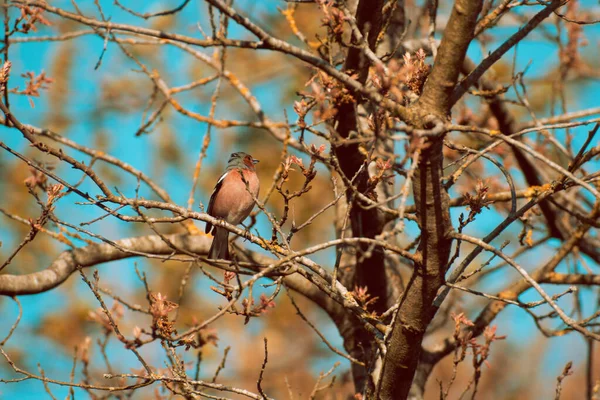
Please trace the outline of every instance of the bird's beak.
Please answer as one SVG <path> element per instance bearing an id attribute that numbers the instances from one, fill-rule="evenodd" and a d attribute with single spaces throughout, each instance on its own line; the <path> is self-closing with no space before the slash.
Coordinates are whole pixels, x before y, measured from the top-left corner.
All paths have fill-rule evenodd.
<path id="1" fill-rule="evenodd" d="M 255 159 L 252 159 L 253 164 L 255 164 L 259 163 L 259 160 Z"/>

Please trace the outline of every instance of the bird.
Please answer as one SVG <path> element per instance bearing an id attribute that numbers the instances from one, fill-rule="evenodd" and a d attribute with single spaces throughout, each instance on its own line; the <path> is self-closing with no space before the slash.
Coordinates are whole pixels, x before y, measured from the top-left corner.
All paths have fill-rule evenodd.
<path id="1" fill-rule="evenodd" d="M 254 166 L 260 161 L 243 152 L 235 152 L 230 155 L 227 168 L 217 182 L 210 198 L 207 211 L 208 215 L 225 221 L 233 225 L 238 225 L 248 216 L 254 207 L 254 198 L 259 194 L 259 180 Z M 229 231 L 224 228 L 215 226 L 207 221 L 204 233 L 212 232 L 214 237 L 208 255 L 208 259 L 215 259 L 230 260 L 228 244 Z"/>

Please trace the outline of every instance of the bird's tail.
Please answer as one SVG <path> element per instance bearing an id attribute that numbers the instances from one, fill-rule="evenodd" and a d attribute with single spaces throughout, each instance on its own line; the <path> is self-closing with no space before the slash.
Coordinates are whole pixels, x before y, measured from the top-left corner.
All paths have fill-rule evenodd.
<path id="1" fill-rule="evenodd" d="M 210 248 L 208 255 L 208 259 L 218 259 L 229 260 L 228 240 L 229 232 L 228 230 L 221 228 L 215 226 L 213 231 L 214 235 L 213 241 Z"/>

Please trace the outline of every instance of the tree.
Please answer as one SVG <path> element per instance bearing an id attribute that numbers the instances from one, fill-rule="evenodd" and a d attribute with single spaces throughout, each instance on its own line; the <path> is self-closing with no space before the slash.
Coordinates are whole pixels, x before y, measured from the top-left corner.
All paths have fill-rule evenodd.
<path id="1" fill-rule="evenodd" d="M 224 0 L 184 1 L 169 8 L 133 3 L 56 5 L 37 0 L 14 0 L 4 4 L 4 66 L 1 72 L 3 125 L 2 156 L 3 224 L 8 243 L 2 246 L 0 293 L 18 303 L 20 312 L 0 345 L 13 386 L 30 379 L 41 381 L 50 396 L 57 386 L 87 393 L 91 398 L 139 396 L 198 398 L 205 396 L 255 398 L 346 395 L 364 399 L 455 398 L 462 392 L 489 397 L 503 393 L 480 382 L 484 373 L 495 379 L 513 379 L 510 370 L 488 360 L 493 343 L 506 337 L 493 321 L 508 307 L 521 308 L 545 337 L 582 336 L 588 344 L 587 370 L 577 364 L 590 400 L 594 394 L 593 343 L 600 338 L 597 328 L 600 196 L 598 182 L 598 107 L 572 110 L 571 103 L 584 104 L 585 82 L 598 73 L 581 53 L 585 27 L 594 28 L 595 18 L 574 0 L 529 2 L 460 0 L 451 3 L 369 0 L 321 0 L 280 3 L 284 7 Z M 262 190 L 248 225 L 233 226 L 207 215 L 196 197 L 200 186 L 206 202 L 230 150 L 243 148 L 261 160 Z M 21 312 L 20 298 L 60 290 L 74 300 L 40 322 L 43 334 L 71 347 L 77 344 L 72 367 L 57 378 L 19 365 L 34 358 L 18 335 Z M 203 359 L 217 340 L 230 344 L 250 334 L 246 324 L 264 320 L 264 341 L 233 356 L 244 367 L 223 378 L 230 347 L 226 348 L 215 372 L 207 372 Z M 305 342 L 305 354 L 293 345 L 307 329 L 348 364 L 351 380 L 335 383 L 336 365 L 315 379 L 308 372 L 319 342 Z M 220 225 L 235 234 L 233 262 L 206 260 L 211 239 L 197 227 L 199 221 Z M 105 276 L 105 264 L 135 257 L 139 291 L 127 291 L 126 272 Z M 546 66 L 528 65 L 531 57 L 520 53 L 534 35 L 552 49 Z M 26 70 L 33 51 L 26 45 L 48 50 L 47 73 Z M 335 336 L 313 309 L 324 311 L 343 339 L 343 350 L 336 347 Z M 562 367 L 555 388 L 557 399 L 573 366 Z M 134 372 L 119 368 L 124 352 L 134 357 Z M 41 111 L 26 104 L 40 96 Z M 526 380 L 516 393 L 527 397 Z M 130 130 L 132 117 L 142 123 Z M 291 384 L 283 374 L 297 374 Z M 131 272 L 134 261 L 123 263 Z"/>

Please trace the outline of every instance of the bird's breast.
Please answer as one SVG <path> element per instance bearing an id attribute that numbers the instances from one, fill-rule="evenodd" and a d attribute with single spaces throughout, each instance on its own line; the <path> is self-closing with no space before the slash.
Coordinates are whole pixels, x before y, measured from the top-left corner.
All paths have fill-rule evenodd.
<path id="1" fill-rule="evenodd" d="M 232 224 L 239 224 L 248 216 L 254 206 L 253 196 L 258 196 L 259 188 L 259 180 L 255 173 L 243 169 L 244 177 L 249 186 L 243 181 L 238 170 L 234 170 L 229 172 L 225 178 L 215 200 L 213 207 L 213 215 L 223 219 Z"/>

